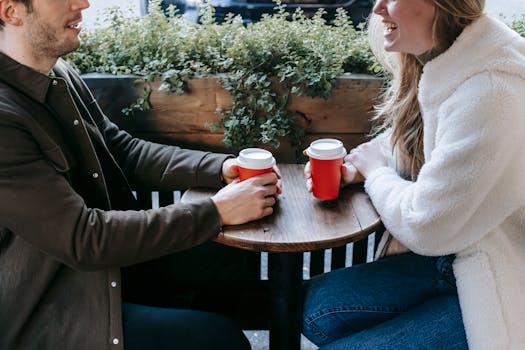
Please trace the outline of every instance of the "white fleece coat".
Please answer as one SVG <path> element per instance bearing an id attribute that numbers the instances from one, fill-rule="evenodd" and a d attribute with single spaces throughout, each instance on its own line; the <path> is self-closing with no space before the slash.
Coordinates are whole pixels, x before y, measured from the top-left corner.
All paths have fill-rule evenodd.
<path id="1" fill-rule="evenodd" d="M 424 149 L 425 163 L 416 182 L 405 181 L 390 167 L 381 167 L 372 172 L 366 180 L 365 186 L 386 227 L 394 237 L 411 250 L 419 254 L 436 256 L 455 253 L 454 267 L 463 319 L 470 350 L 525 349 L 525 40 L 496 19 L 484 16 L 466 28 L 449 49 L 426 64 L 419 85 L 419 97 L 424 125 Z"/>

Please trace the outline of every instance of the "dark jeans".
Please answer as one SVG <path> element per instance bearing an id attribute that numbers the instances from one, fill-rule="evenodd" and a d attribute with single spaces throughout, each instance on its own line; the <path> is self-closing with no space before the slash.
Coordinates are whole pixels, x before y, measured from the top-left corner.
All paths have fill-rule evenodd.
<path id="1" fill-rule="evenodd" d="M 147 349 L 164 350 L 178 349 L 183 350 L 217 350 L 221 349 L 238 350 L 245 350 L 250 349 L 250 344 L 238 325 L 224 316 L 218 314 L 201 311 L 169 308 L 162 308 L 125 303 L 123 303 L 124 346 L 126 350 L 143 350 Z"/>
<path id="2" fill-rule="evenodd" d="M 412 253 L 408 253 L 381 259 L 371 263 L 358 265 L 314 277 L 304 284 L 303 333 L 323 350 L 350 349 L 354 350 L 373 349 L 435 349 L 468 349 L 458 299 L 454 275 L 452 269 L 453 256 L 446 256 L 437 258 L 420 256 Z"/>
<path id="3" fill-rule="evenodd" d="M 211 242 L 192 249 L 147 262 L 122 268 L 124 341 L 126 350 L 137 349 L 249 349 L 250 345 L 239 326 L 224 315 L 236 315 L 240 297 L 243 292 L 242 287 L 257 278 L 260 267 L 252 252 L 235 249 Z"/>

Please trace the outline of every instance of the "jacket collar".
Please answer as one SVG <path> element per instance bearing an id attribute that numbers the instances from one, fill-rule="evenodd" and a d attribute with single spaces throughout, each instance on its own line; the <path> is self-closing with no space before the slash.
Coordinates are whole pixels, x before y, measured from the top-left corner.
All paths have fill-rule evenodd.
<path id="1" fill-rule="evenodd" d="M 48 91 L 49 87 L 52 81 L 52 78 L 36 71 L 26 66 L 19 63 L 0 51 L 0 81 L 5 83 L 18 90 L 24 94 L 44 104 Z"/>

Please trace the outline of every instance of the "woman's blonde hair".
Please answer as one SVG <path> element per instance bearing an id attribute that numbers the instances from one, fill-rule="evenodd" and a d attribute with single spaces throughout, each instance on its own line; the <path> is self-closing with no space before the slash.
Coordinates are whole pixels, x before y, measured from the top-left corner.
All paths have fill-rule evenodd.
<path id="1" fill-rule="evenodd" d="M 422 73 L 423 65 L 419 58 L 411 54 L 403 53 L 388 53 L 383 50 L 382 26 L 379 16 L 374 14 L 370 17 L 369 28 L 369 40 L 374 53 L 383 66 L 393 74 L 393 81 L 383 95 L 383 102 L 376 107 L 375 119 L 380 121 L 379 126 L 376 131 L 392 128 L 392 146 L 395 150 L 398 171 L 400 175 L 408 179 L 415 180 L 424 162 L 423 147 L 423 126 L 420 108 L 417 96 L 418 90 L 418 84 Z M 431 53 L 441 53 L 451 46 L 454 41 L 466 26 L 482 16 L 485 0 L 433 0 L 435 8 L 432 31 L 434 40 L 434 46 Z"/>

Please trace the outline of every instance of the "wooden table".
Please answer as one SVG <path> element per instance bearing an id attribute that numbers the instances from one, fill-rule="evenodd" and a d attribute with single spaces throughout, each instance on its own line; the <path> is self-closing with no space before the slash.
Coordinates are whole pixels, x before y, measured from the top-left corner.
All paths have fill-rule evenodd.
<path id="1" fill-rule="evenodd" d="M 380 226 L 380 219 L 361 185 L 353 185 L 342 190 L 337 200 L 324 202 L 316 199 L 306 189 L 303 171 L 304 165 L 292 164 L 278 164 L 282 174 L 282 193 L 275 207 L 274 214 L 258 221 L 236 226 L 225 226 L 215 240 L 226 245 L 254 251 L 268 252 L 268 266 L 271 298 L 270 327 L 270 350 L 300 350 L 300 325 L 296 322 L 300 307 L 299 302 L 300 298 L 299 293 L 302 280 L 302 252 L 337 247 L 363 238 Z M 186 191 L 181 200 L 187 202 L 206 197 L 210 197 L 214 192 L 207 189 L 191 189 Z"/>

